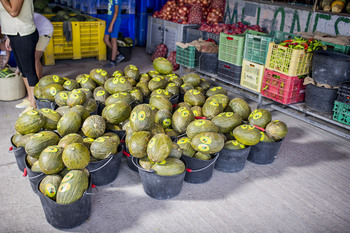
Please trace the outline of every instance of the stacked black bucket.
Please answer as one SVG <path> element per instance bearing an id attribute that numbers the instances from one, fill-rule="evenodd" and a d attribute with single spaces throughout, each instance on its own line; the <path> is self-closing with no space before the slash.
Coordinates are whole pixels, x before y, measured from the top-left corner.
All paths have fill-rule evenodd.
<path id="1" fill-rule="evenodd" d="M 325 84 L 331 86 L 331 88 L 328 88 L 317 85 L 309 84 L 306 86 L 305 101 L 306 106 L 313 110 L 323 113 L 332 113 L 334 105 L 334 103 L 338 96 L 338 89 L 341 83 L 345 82 L 350 81 L 350 56 L 345 54 L 324 50 L 314 51 L 312 66 L 312 77 L 314 81 L 318 84 Z"/>

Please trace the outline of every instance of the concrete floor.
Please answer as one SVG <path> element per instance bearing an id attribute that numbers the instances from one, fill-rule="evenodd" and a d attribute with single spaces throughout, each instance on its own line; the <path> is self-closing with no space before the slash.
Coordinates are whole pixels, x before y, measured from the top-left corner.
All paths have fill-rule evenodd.
<path id="1" fill-rule="evenodd" d="M 130 169 L 123 158 L 118 176 L 115 181 L 108 185 L 99 187 L 97 194 L 91 196 L 92 206 L 89 220 L 78 227 L 65 231 L 70 232 L 201 232 L 255 232 L 292 232 L 350 232 L 350 142 L 344 139 L 281 113 L 273 111 L 273 119 L 278 119 L 287 123 L 289 131 L 281 147 L 276 160 L 271 165 L 258 165 L 247 161 L 244 169 L 237 173 L 226 173 L 214 170 L 212 179 L 202 184 L 193 184 L 185 182 L 179 195 L 169 200 L 158 200 L 151 198 L 145 194 L 138 174 Z M 0 124 L 2 137 L 0 148 L 3 153 L 0 162 L 1 171 L 0 180 L 0 232 L 61 232 L 47 223 L 39 198 L 31 189 L 28 178 L 19 171 L 13 153 L 7 153 L 10 143 L 10 137 L 15 133 L 14 125 L 20 111 L 13 106 L 21 101 L 0 102 L 1 118 Z M 104 63 L 91 58 L 75 61 L 67 60 L 57 61 L 55 66 L 44 67 L 44 74 L 55 74 L 72 78 L 82 73 L 88 73 L 91 69 L 101 67 Z M 133 51 L 132 61 L 123 63 L 108 72 L 123 68 L 128 64 L 135 64 L 142 73 L 152 69 L 150 58 L 141 47 Z"/>

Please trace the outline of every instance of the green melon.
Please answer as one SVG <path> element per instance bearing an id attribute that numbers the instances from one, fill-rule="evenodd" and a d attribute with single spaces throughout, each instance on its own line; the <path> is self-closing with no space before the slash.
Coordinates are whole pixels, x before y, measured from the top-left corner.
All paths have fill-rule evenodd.
<path id="1" fill-rule="evenodd" d="M 51 174 L 53 175 L 48 175 L 43 178 L 40 183 L 39 188 L 40 192 L 44 194 L 46 196 L 53 200 L 56 200 L 56 195 L 60 184 L 62 180 L 62 178 L 60 175 L 56 174 Z"/>
<path id="2" fill-rule="evenodd" d="M 68 96 L 67 100 L 67 104 L 70 108 L 71 107 L 78 105 L 83 105 L 85 102 L 87 98 L 85 92 L 82 91 L 78 89 L 71 91 Z"/>
<path id="3" fill-rule="evenodd" d="M 63 205 L 67 205 L 72 203 L 80 199 L 89 186 L 89 182 L 88 177 L 83 171 L 79 170 L 72 170 L 67 173 L 63 178 L 58 189 L 58 191 L 56 197 L 56 202 L 59 204 Z"/>
<path id="4" fill-rule="evenodd" d="M 88 74 L 80 74 L 74 79 L 79 83 L 80 83 L 82 79 L 86 77 L 89 78 L 90 78 L 90 75 Z"/>
<path id="5" fill-rule="evenodd" d="M 187 136 L 192 139 L 193 138 L 198 134 L 204 132 L 216 132 L 216 134 L 219 130 L 219 127 L 209 120 L 205 120 L 200 119 L 202 120 L 197 120 L 193 121 L 187 126 L 186 133 Z"/>
<path id="6" fill-rule="evenodd" d="M 99 160 L 105 159 L 112 155 L 116 154 L 119 145 L 116 140 L 111 137 L 107 136 L 102 136 L 96 139 L 95 139 L 90 148 L 91 154 L 93 157 Z"/>
<path id="7" fill-rule="evenodd" d="M 82 144 L 80 143 L 72 143 L 67 146 L 64 150 L 62 155 L 62 159 L 65 165 L 68 169 L 83 169 L 89 164 L 90 160 L 90 153 L 89 149 Z"/>
<path id="8" fill-rule="evenodd" d="M 66 148 L 69 144 L 76 143 L 83 143 L 83 137 L 80 135 L 76 133 L 66 134 L 63 138 L 61 138 L 58 144 L 58 146 L 63 147 L 61 148 Z"/>
<path id="9" fill-rule="evenodd" d="M 205 90 L 198 86 L 194 88 L 196 89 L 196 90 L 203 94 L 205 94 Z"/>
<path id="10" fill-rule="evenodd" d="M 149 104 L 159 110 L 163 110 L 164 109 L 169 111 L 172 112 L 173 107 L 172 107 L 173 105 L 169 99 L 161 95 L 153 95 L 150 99 Z"/>
<path id="11" fill-rule="evenodd" d="M 214 98 L 214 100 L 208 101 L 206 101 L 202 108 L 203 115 L 208 118 L 211 119 L 223 112 L 223 108 L 221 103 L 217 102 Z"/>
<path id="12" fill-rule="evenodd" d="M 81 116 L 82 122 L 84 122 L 86 118 L 88 118 L 90 115 L 89 111 L 84 107 L 81 105 L 77 105 L 72 107 L 71 107 L 68 112 L 69 112 L 73 111 L 77 113 Z"/>
<path id="13" fill-rule="evenodd" d="M 140 80 L 139 79 L 140 73 L 138 69 L 135 65 L 127 65 L 124 69 L 124 74 L 125 76 L 133 78 L 136 81 Z"/>
<path id="14" fill-rule="evenodd" d="M 184 107 L 185 108 L 190 111 L 191 110 L 191 106 L 185 102 L 181 102 L 177 104 L 173 110 L 173 112 L 175 112 L 179 109 Z"/>
<path id="15" fill-rule="evenodd" d="M 89 99 L 89 98 L 93 98 L 93 94 L 92 90 L 85 88 L 78 88 L 80 89 L 76 89 L 82 91 L 86 94 L 86 98 Z"/>
<path id="16" fill-rule="evenodd" d="M 116 78 L 111 78 L 106 81 L 104 85 L 105 90 L 110 94 L 114 94 L 120 92 L 129 92 L 131 91 L 133 87 L 131 83 L 124 77 L 118 77 L 120 78 L 114 77 Z"/>
<path id="17" fill-rule="evenodd" d="M 151 139 L 148 144 L 147 149 L 147 155 L 150 160 L 154 162 L 161 162 L 168 157 L 171 151 L 172 147 L 172 141 L 170 137 L 168 135 L 164 134 L 155 134 Z"/>
<path id="18" fill-rule="evenodd" d="M 197 86 L 201 88 L 205 91 L 209 90 L 210 86 L 210 83 L 203 78 L 202 77 L 200 84 L 199 82 L 199 86 Z"/>
<path id="19" fill-rule="evenodd" d="M 152 137 L 153 136 L 151 132 L 147 131 L 137 131 L 139 132 L 134 132 L 131 137 L 128 141 L 128 143 L 127 143 L 130 154 L 135 157 L 138 158 L 146 157 L 147 155 L 147 146 L 149 142 Z"/>
<path id="20" fill-rule="evenodd" d="M 185 83 L 181 85 L 180 88 L 180 93 L 183 94 L 184 94 L 188 91 L 195 88 L 194 87 L 192 84 L 188 83 Z"/>
<path id="21" fill-rule="evenodd" d="M 246 147 L 245 145 L 236 140 L 228 140 L 230 141 L 226 141 L 224 147 L 225 149 L 230 150 L 238 150 L 245 149 Z"/>
<path id="22" fill-rule="evenodd" d="M 94 69 L 90 71 L 90 78 L 91 76 L 92 80 L 94 80 L 97 85 L 102 86 L 103 86 L 107 79 L 111 78 L 110 77 L 107 72 L 107 71 L 100 69 Z"/>
<path id="23" fill-rule="evenodd" d="M 34 158 L 28 155 L 25 156 L 26 162 L 29 166 L 31 168 L 36 161 L 38 161 L 38 158 Z M 39 167 L 40 169 L 40 166 Z"/>
<path id="24" fill-rule="evenodd" d="M 177 109 L 173 115 L 172 118 L 172 128 L 180 134 L 182 134 L 186 132 L 186 129 L 189 124 L 193 121 L 195 120 L 195 118 L 192 111 L 185 107 L 180 107 L 182 108 Z"/>
<path id="25" fill-rule="evenodd" d="M 251 109 L 247 102 L 244 100 L 240 98 L 233 98 L 229 103 L 229 105 L 233 111 L 234 112 L 240 114 L 243 120 L 247 120 L 249 116 L 251 113 Z"/>
<path id="26" fill-rule="evenodd" d="M 159 110 L 155 115 L 155 123 L 156 123 L 162 126 L 164 129 L 169 128 L 170 128 L 172 124 L 171 123 L 172 116 L 171 111 L 170 111 L 166 109 L 162 109 L 164 110 Z"/>
<path id="27" fill-rule="evenodd" d="M 172 96 L 173 95 L 166 90 L 164 89 L 156 89 L 158 90 L 154 90 L 151 94 L 151 97 L 155 95 L 159 95 L 164 97 L 168 99 L 170 99 Z"/>
<path id="28" fill-rule="evenodd" d="M 85 77 L 81 79 L 79 83 L 82 88 L 91 90 L 92 92 L 96 87 L 97 85 L 95 81 L 89 76 L 90 77 Z"/>
<path id="29" fill-rule="evenodd" d="M 57 145 L 58 141 L 59 143 L 59 138 L 57 134 L 52 131 L 42 131 L 40 132 L 35 134 L 31 136 L 25 146 L 25 150 L 28 155 L 32 157 L 38 158 L 43 150 L 47 147 L 53 145 Z"/>
<path id="30" fill-rule="evenodd" d="M 34 88 L 34 95 L 37 99 L 42 98 L 43 98 L 42 93 L 39 87 L 38 88 L 38 83 Z"/>
<path id="31" fill-rule="evenodd" d="M 61 115 L 57 112 L 51 109 L 47 108 L 43 108 L 39 110 L 40 112 L 44 117 L 45 118 L 45 122 L 43 128 L 46 130 L 56 130 L 57 128 L 57 124 L 61 117 Z"/>
<path id="32" fill-rule="evenodd" d="M 261 130 L 260 134 L 261 132 L 261 136 L 260 141 L 265 142 L 275 142 L 273 139 L 263 132 Z"/>
<path id="33" fill-rule="evenodd" d="M 82 126 L 82 130 L 85 136 L 92 138 L 97 138 L 103 135 L 105 131 L 106 127 L 106 125 L 105 121 L 102 117 L 97 115 L 92 115 L 94 116 L 89 116 L 84 122 Z"/>
<path id="34" fill-rule="evenodd" d="M 259 143 L 261 136 L 261 134 L 259 130 L 253 126 L 246 124 L 236 127 L 233 131 L 233 135 L 237 141 L 247 146 L 252 146 L 257 144 L 258 143 Z"/>
<path id="35" fill-rule="evenodd" d="M 98 107 L 98 103 L 96 102 L 97 101 L 91 98 L 88 98 L 85 102 L 83 106 L 90 114 L 97 111 Z"/>
<path id="36" fill-rule="evenodd" d="M 56 94 L 62 91 L 64 91 L 64 89 L 61 85 L 57 84 L 50 84 L 41 89 L 41 94 L 42 92 L 43 98 L 44 98 L 51 101 L 55 101 L 55 98 Z"/>
<path id="37" fill-rule="evenodd" d="M 178 76 L 175 76 L 171 77 L 168 81 L 175 84 L 178 88 L 179 87 L 183 84 L 183 80 L 179 77 Z"/>
<path id="38" fill-rule="evenodd" d="M 152 165 L 153 167 L 154 162 L 150 161 L 148 157 L 146 156 L 147 157 L 143 157 L 139 160 L 139 164 L 143 169 L 147 170 L 151 170 Z"/>
<path id="39" fill-rule="evenodd" d="M 124 76 L 124 75 L 123 71 L 119 70 L 117 70 L 113 72 L 112 77 L 119 77 Z"/>
<path id="40" fill-rule="evenodd" d="M 106 130 L 118 131 L 122 130 L 119 124 L 111 124 L 111 123 L 107 121 L 106 124 Z"/>
<path id="41" fill-rule="evenodd" d="M 288 131 L 287 125 L 283 122 L 278 120 L 275 120 L 271 122 L 266 126 L 266 131 L 267 135 L 275 141 L 279 141 L 281 140 L 287 135 Z"/>
<path id="42" fill-rule="evenodd" d="M 173 142 L 170 154 L 169 154 L 168 158 L 175 158 L 180 159 L 182 155 L 182 150 L 179 145 L 175 142 Z"/>
<path id="43" fill-rule="evenodd" d="M 21 133 L 16 132 L 12 137 L 11 140 L 12 144 L 16 147 L 20 147 L 18 145 L 21 138 L 21 137 L 25 136 L 20 134 Z"/>
<path id="44" fill-rule="evenodd" d="M 144 73 L 140 74 L 140 80 L 139 81 L 145 82 L 149 82 L 151 78 L 147 73 Z"/>
<path id="45" fill-rule="evenodd" d="M 157 76 L 161 75 L 158 71 L 152 70 L 146 73 L 152 78 L 156 77 Z"/>
<path id="46" fill-rule="evenodd" d="M 63 78 L 57 75 L 48 75 L 41 78 L 38 83 L 38 87 L 42 90 L 47 86 L 51 84 L 53 84 L 64 85 L 62 84 L 66 81 Z"/>
<path id="47" fill-rule="evenodd" d="M 124 121 L 129 118 L 131 110 L 131 106 L 127 103 L 120 101 L 119 102 L 107 106 L 103 109 L 102 113 L 102 117 L 107 121 L 113 124 L 118 124 Z"/>
<path id="48" fill-rule="evenodd" d="M 17 147 L 25 147 L 26 144 L 29 140 L 32 135 L 34 135 L 34 133 L 28 133 L 30 134 L 23 135 L 21 136 L 17 143 Z"/>
<path id="49" fill-rule="evenodd" d="M 120 137 L 118 136 L 119 135 L 113 132 L 108 132 L 104 134 L 103 135 L 103 136 L 107 136 L 111 138 L 117 142 L 117 143 L 119 147 L 120 141 Z"/>
<path id="50" fill-rule="evenodd" d="M 169 60 L 162 57 L 157 57 L 159 58 L 154 59 L 153 63 L 153 67 L 155 70 L 161 74 L 167 75 L 172 73 L 174 68 L 172 64 Z"/>
<path id="51" fill-rule="evenodd" d="M 211 160 L 212 158 L 210 154 L 208 153 L 198 152 L 197 151 L 193 157 L 194 158 L 202 160 Z"/>
<path id="52" fill-rule="evenodd" d="M 184 137 L 180 138 L 177 142 L 177 143 L 181 149 L 183 154 L 184 155 L 185 155 L 189 157 L 193 157 L 196 152 L 192 146 L 191 145 L 191 139 L 188 137 Z"/>
<path id="53" fill-rule="evenodd" d="M 55 96 L 55 102 L 58 106 L 62 107 L 60 106 L 66 106 L 67 104 L 67 102 L 68 96 L 70 92 L 68 91 L 62 91 L 58 92 Z"/>
<path id="54" fill-rule="evenodd" d="M 163 134 L 165 133 L 164 128 L 160 125 L 156 123 L 155 122 L 153 129 L 151 131 L 152 134 L 154 135 L 162 133 Z"/>
<path id="55" fill-rule="evenodd" d="M 248 122 L 252 125 L 255 125 L 260 127 L 265 128 L 267 124 L 271 122 L 272 118 L 271 112 L 265 109 L 256 109 L 250 114 L 248 118 Z"/>
<path id="56" fill-rule="evenodd" d="M 207 101 L 216 100 L 217 102 L 222 104 L 223 108 L 223 110 L 224 108 L 225 110 L 228 105 L 230 101 L 229 97 L 227 95 L 221 94 L 217 94 L 210 96 L 207 100 Z"/>
<path id="57" fill-rule="evenodd" d="M 210 97 L 210 96 L 218 94 L 222 94 L 227 95 L 227 90 L 225 88 L 218 86 L 214 87 L 213 87 L 209 89 L 206 93 L 206 96 Z"/>
<path id="58" fill-rule="evenodd" d="M 34 162 L 30 169 L 32 170 L 32 172 L 42 173 L 42 172 L 39 165 L 39 161 L 38 160 Z"/>
<path id="59" fill-rule="evenodd" d="M 67 113 L 62 116 L 57 125 L 57 131 L 61 137 L 71 133 L 77 133 L 79 130 L 81 126 L 82 122 L 81 116 L 76 112 L 74 111 L 68 111 Z"/>
<path id="60" fill-rule="evenodd" d="M 195 106 L 203 106 L 206 100 L 206 97 L 202 93 L 195 89 L 190 89 L 192 90 L 187 91 L 184 96 L 184 101 L 190 105 Z"/>
<path id="61" fill-rule="evenodd" d="M 150 91 L 148 87 L 148 83 L 146 82 L 139 81 L 141 82 L 137 83 L 136 87 L 140 89 L 144 97 L 148 96 L 150 95 Z"/>
<path id="62" fill-rule="evenodd" d="M 165 89 L 166 91 L 172 95 L 177 95 L 181 92 L 180 91 L 179 87 L 174 84 L 176 83 L 168 83 L 168 84 Z"/>
<path id="63" fill-rule="evenodd" d="M 42 172 L 46 174 L 54 174 L 62 170 L 65 166 L 62 159 L 63 148 L 59 146 L 47 146 L 41 153 L 39 157 L 39 165 Z"/>
<path id="64" fill-rule="evenodd" d="M 155 171 L 158 175 L 165 176 L 172 176 L 180 174 L 184 172 L 185 172 L 185 167 L 186 169 L 184 162 L 183 163 L 180 159 L 174 158 L 166 158 L 164 162 L 160 163 L 155 163 L 152 167 L 151 169 Z"/>
<path id="65" fill-rule="evenodd" d="M 191 110 L 193 113 L 195 117 L 202 117 L 203 116 L 202 109 L 200 106 L 193 106 L 191 109 Z"/>
<path id="66" fill-rule="evenodd" d="M 19 133 L 23 135 L 31 133 L 35 133 L 37 132 L 44 126 L 45 122 L 45 117 L 41 114 L 39 110 L 35 109 L 33 109 L 22 114 L 16 121 L 15 126 L 15 130 Z"/>
<path id="67" fill-rule="evenodd" d="M 136 86 L 137 83 L 133 78 L 124 76 L 124 77 L 128 82 L 129 80 L 129 82 L 132 86 L 132 87 Z"/>
<path id="68" fill-rule="evenodd" d="M 191 73 L 184 75 L 182 78 L 184 83 L 186 83 L 190 84 L 194 87 L 196 87 L 200 84 L 201 80 L 200 76 L 196 73 Z"/>
<path id="69" fill-rule="evenodd" d="M 242 119 L 240 115 L 236 113 L 230 112 L 223 112 L 216 116 L 211 120 L 213 123 L 219 127 L 219 133 L 227 133 L 231 132 L 234 128 L 242 124 Z"/>
<path id="70" fill-rule="evenodd" d="M 105 105 L 109 105 L 120 101 L 124 101 L 125 103 L 129 104 L 133 101 L 133 97 L 129 93 L 125 92 L 118 92 L 120 93 L 116 93 L 108 97 L 105 102 Z"/>
<path id="71" fill-rule="evenodd" d="M 177 137 L 179 134 L 177 132 L 170 128 L 166 128 L 164 131 L 165 131 L 165 135 L 166 134 L 170 137 Z"/>
<path id="72" fill-rule="evenodd" d="M 140 104 L 142 105 L 137 105 L 131 112 L 129 120 L 131 128 L 135 131 L 149 131 L 153 128 L 155 121 L 155 114 L 154 112 L 149 105 L 145 104 Z"/>
<path id="73" fill-rule="evenodd" d="M 69 91 L 73 91 L 71 90 L 78 89 L 80 87 L 78 82 L 74 80 L 68 80 L 66 81 L 65 81 L 63 85 L 62 85 L 64 89 L 68 90 Z"/>
<path id="74" fill-rule="evenodd" d="M 58 107 L 56 110 L 56 112 L 57 112 L 62 116 L 70 110 L 70 107 L 68 106 L 60 106 L 62 107 Z"/>
<path id="75" fill-rule="evenodd" d="M 87 138 L 83 138 L 83 142 L 84 146 L 85 146 L 90 150 L 91 145 L 94 141 L 94 139 L 92 138 L 85 137 Z M 90 162 L 92 162 L 91 159 L 92 156 L 90 156 Z"/>
<path id="76" fill-rule="evenodd" d="M 143 93 L 140 88 L 136 87 L 134 88 L 130 91 L 131 98 L 132 96 L 133 101 L 135 101 L 139 103 L 142 103 L 143 101 Z"/>
<path id="77" fill-rule="evenodd" d="M 163 76 L 157 76 L 153 78 L 148 82 L 148 88 L 151 92 L 158 89 L 165 89 L 168 83 Z"/>
<path id="78" fill-rule="evenodd" d="M 213 132 L 204 132 L 197 134 L 191 141 L 191 145 L 195 150 L 200 152 L 212 154 L 221 151 L 224 146 L 224 139 L 220 134 Z"/>
<path id="79" fill-rule="evenodd" d="M 95 100 L 101 102 L 99 103 L 105 104 L 105 100 L 109 97 L 110 94 L 102 87 L 97 87 L 94 91 L 93 93 L 94 97 Z"/>

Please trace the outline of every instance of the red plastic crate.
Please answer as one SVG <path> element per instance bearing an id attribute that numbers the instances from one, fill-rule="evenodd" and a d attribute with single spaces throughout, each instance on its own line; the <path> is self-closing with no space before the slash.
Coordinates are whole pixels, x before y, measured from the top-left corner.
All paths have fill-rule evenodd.
<path id="1" fill-rule="evenodd" d="M 263 78 L 261 91 L 262 95 L 273 100 L 286 105 L 294 103 L 301 102 L 304 100 L 305 92 L 305 88 L 306 88 L 303 84 L 305 75 L 301 76 L 290 76 L 274 71 L 267 69 L 265 69 L 264 77 Z"/>

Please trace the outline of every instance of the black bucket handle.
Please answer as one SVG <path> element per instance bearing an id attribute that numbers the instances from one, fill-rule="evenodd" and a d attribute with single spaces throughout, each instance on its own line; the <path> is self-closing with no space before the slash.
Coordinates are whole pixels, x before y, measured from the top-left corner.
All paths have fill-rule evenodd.
<path id="1" fill-rule="evenodd" d="M 16 149 L 15 150 L 13 146 L 11 146 L 8 151 L 9 153 L 13 153 L 17 151 L 21 150 L 21 147 L 17 147 L 19 148 L 15 147 L 18 148 Z"/>
<path id="2" fill-rule="evenodd" d="M 135 166 L 139 169 L 143 170 L 143 171 L 151 173 L 155 173 L 154 172 L 153 168 L 152 170 L 147 170 L 143 168 L 133 160 L 137 158 L 133 157 L 132 156 L 131 160 L 134 165 Z"/>
<path id="3" fill-rule="evenodd" d="M 189 168 L 186 168 L 187 173 L 188 172 L 192 172 L 190 173 L 195 172 L 199 172 L 206 169 L 215 163 L 215 162 L 218 158 L 219 157 L 218 153 L 215 153 L 216 155 L 212 162 L 208 165 L 207 166 L 197 170 L 193 170 Z"/>
<path id="4" fill-rule="evenodd" d="M 111 155 L 108 161 L 104 164 L 98 168 L 94 170 L 88 172 L 91 172 L 89 173 L 95 172 L 101 169 L 105 166 L 113 159 L 113 155 Z"/>
<path id="5" fill-rule="evenodd" d="M 89 190 L 85 191 L 85 194 L 90 195 L 96 195 L 98 192 L 99 191 L 97 187 L 95 186 L 97 185 L 91 184 L 91 188 L 93 188 L 90 190 L 94 189 L 97 191 L 95 192 L 90 192 L 88 191 Z"/>
<path id="6" fill-rule="evenodd" d="M 29 177 L 28 175 L 28 179 L 32 180 L 38 178 L 43 175 L 45 174 L 43 173 L 41 173 L 33 177 Z"/>

